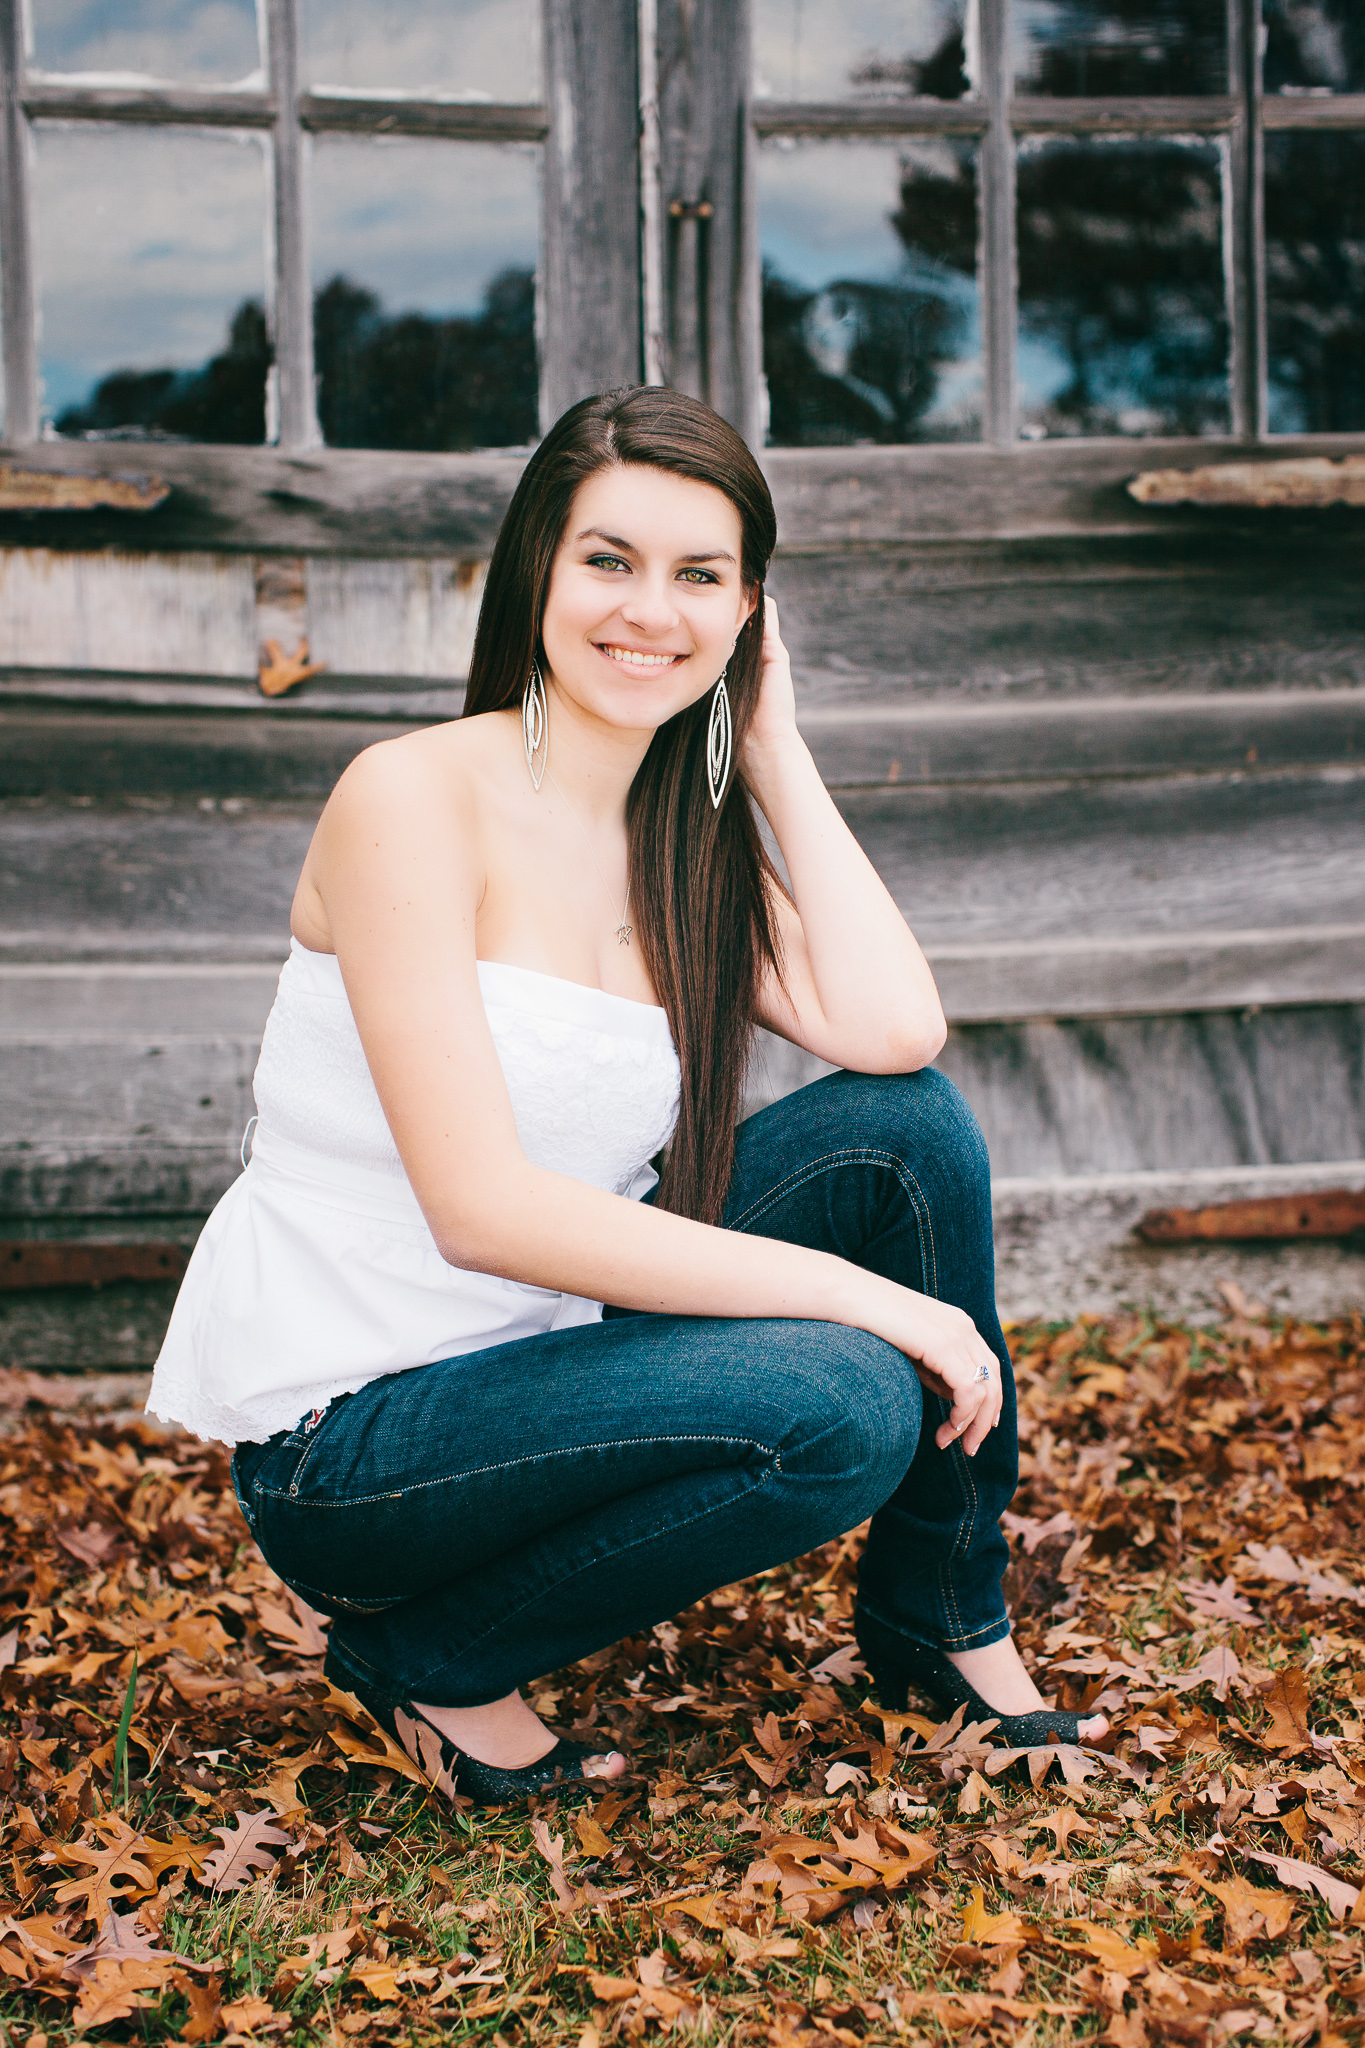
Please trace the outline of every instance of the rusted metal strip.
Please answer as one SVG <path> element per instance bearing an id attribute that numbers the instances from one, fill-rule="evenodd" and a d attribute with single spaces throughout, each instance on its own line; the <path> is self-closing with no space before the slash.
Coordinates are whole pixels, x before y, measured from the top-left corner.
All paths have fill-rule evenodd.
<path id="1" fill-rule="evenodd" d="M 1328 1239 L 1365 1234 L 1365 1192 L 1335 1190 L 1233 1201 L 1195 1209 L 1152 1210 L 1136 1225 L 1136 1233 L 1148 1242 L 1161 1244 L 1206 1241 Z"/>
<path id="2" fill-rule="evenodd" d="M 12 1241 L 0 1243 L 0 1291 L 66 1287 L 97 1287 L 121 1281 L 177 1281 L 186 1269 L 190 1251 L 183 1245 L 167 1243 L 102 1243 Z"/>
<path id="3" fill-rule="evenodd" d="M 1319 508 L 1334 505 L 1365 506 L 1365 457 L 1349 456 L 1336 460 L 1320 456 L 1213 465 L 1187 470 L 1172 469 L 1143 472 L 1128 482 L 1128 494 L 1140 503 L 1156 505 L 1185 504 L 1263 509 L 1288 508 Z"/>
<path id="4" fill-rule="evenodd" d="M 0 463 L 0 511 L 86 511 L 104 508 L 143 514 L 156 508 L 170 493 L 172 486 L 160 478 L 137 474 L 112 475 L 31 470 Z"/>

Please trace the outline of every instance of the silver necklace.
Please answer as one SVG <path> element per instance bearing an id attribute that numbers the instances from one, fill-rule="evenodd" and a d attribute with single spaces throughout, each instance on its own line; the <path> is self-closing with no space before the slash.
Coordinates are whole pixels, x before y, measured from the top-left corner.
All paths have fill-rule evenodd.
<path id="1" fill-rule="evenodd" d="M 617 918 L 616 932 L 618 943 L 629 946 L 633 928 L 627 921 L 629 905 L 630 889 L 628 880 L 625 901 L 618 915 L 613 894 L 608 886 L 590 836 L 546 764 L 545 773 L 583 835 L 609 901 Z"/>

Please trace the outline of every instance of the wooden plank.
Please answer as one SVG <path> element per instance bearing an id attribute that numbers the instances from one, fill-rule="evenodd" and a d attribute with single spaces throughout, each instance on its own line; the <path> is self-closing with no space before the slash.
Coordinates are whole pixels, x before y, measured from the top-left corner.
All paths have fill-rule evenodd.
<path id="1" fill-rule="evenodd" d="M 267 404 L 267 434 L 287 453 L 319 447 L 322 438 L 316 414 L 313 321 L 313 287 L 308 256 L 306 175 L 298 108 L 298 24 L 295 0 L 264 0 L 265 51 L 269 78 L 278 102 L 273 142 L 274 272 L 273 317 L 275 360 L 271 373 L 278 415 L 272 434 Z"/>
<path id="2" fill-rule="evenodd" d="M 1356 595 L 1360 583 L 1359 542 L 1322 535 L 1314 552 L 1262 533 L 1253 548 L 1208 531 L 1190 544 L 1161 534 L 1143 542 L 950 545 L 934 550 L 885 548 L 780 555 L 771 578 L 804 709 L 906 705 L 912 698 L 1004 703 L 1086 696 L 1130 698 L 1158 692 L 1202 696 L 1225 690 L 1351 688 L 1365 684 L 1365 644 Z"/>
<path id="3" fill-rule="evenodd" d="M 749 12 L 746 0 L 658 0 L 662 222 L 664 255 L 666 382 L 705 400 L 743 430 L 754 410 L 756 393 L 743 324 L 749 284 L 743 269 L 748 246 L 743 118 L 748 94 Z"/>
<path id="4" fill-rule="evenodd" d="M 980 0 L 982 88 L 990 113 L 990 125 L 979 150 L 977 171 L 981 245 L 985 384 L 984 438 L 998 448 L 1013 447 L 1018 432 L 1016 363 L 1018 272 L 1016 237 L 1015 143 L 1009 126 L 1010 87 L 1013 53 L 1006 0 Z"/>
<path id="5" fill-rule="evenodd" d="M 639 381 L 643 362 L 639 275 L 640 198 L 637 153 L 637 0 L 559 0 L 545 11 L 547 103 L 552 117 L 545 150 L 543 297 L 545 335 L 554 338 L 542 361 L 542 427 L 548 427 L 568 406 L 583 396 Z"/>
<path id="6" fill-rule="evenodd" d="M 973 945 L 927 940 L 925 947 L 948 1019 L 956 1026 L 1014 1019 L 1112 1017 L 1365 1002 L 1365 920 L 1355 923 L 1239 931 L 1192 931 L 1105 937 L 1096 933 L 1073 941 L 984 941 Z"/>
<path id="7" fill-rule="evenodd" d="M 1137 506 L 1124 488 L 1138 471 L 1253 459 L 1255 451 L 1227 438 L 1019 444 L 1008 451 L 973 445 L 764 450 L 763 462 L 774 491 L 784 549 L 911 542 L 1134 536 L 1158 532 L 1191 539 L 1248 533 L 1247 513 Z M 168 500 L 135 526 L 138 548 L 336 555 L 487 554 L 526 458 L 497 452 L 474 455 L 319 449 L 300 456 L 269 448 L 179 446 L 156 443 L 155 469 L 174 486 Z M 0 546 L 33 545 L 85 549 L 129 544 L 129 519 L 112 513 L 0 513 Z M 46 471 L 116 473 L 145 465 L 126 443 L 50 443 L 23 447 L 23 466 Z M 1337 457 L 1362 453 L 1365 435 L 1276 440 L 1276 457 Z M 1281 534 L 1331 537 L 1335 515 L 1278 513 Z"/>
<path id="8" fill-rule="evenodd" d="M 1262 103 L 1265 130 L 1314 129 L 1357 129 L 1365 127 L 1365 93 L 1306 94 L 1272 94 L 1264 96 Z"/>
<path id="9" fill-rule="evenodd" d="M 478 103 L 435 98 L 309 92 L 300 96 L 298 103 L 299 120 L 304 129 L 315 132 L 432 136 L 484 142 L 535 142 L 543 140 L 550 126 L 545 108 L 535 104 Z"/>
<path id="10" fill-rule="evenodd" d="M 1241 113 L 1229 140 L 1226 171 L 1225 214 L 1229 261 L 1228 302 L 1230 325 L 1230 390 L 1233 433 L 1250 440 L 1263 436 L 1267 429 L 1266 322 L 1263 178 L 1264 160 L 1262 120 L 1261 11 L 1259 0 L 1227 0 L 1230 58 L 1234 85 L 1240 96 Z"/>
<path id="11" fill-rule="evenodd" d="M 1230 691 L 1209 695 L 1164 694 L 1135 697 L 1070 697 L 1003 703 L 935 702 L 800 709 L 801 728 L 826 784 L 837 789 L 915 783 L 1018 781 L 1102 776 L 1273 770 L 1365 761 L 1365 692 L 1364 688 L 1332 691 Z M 9 728 L 0 714 L 0 733 Z"/>
<path id="12" fill-rule="evenodd" d="M 1215 134 L 1233 130 L 1242 114 L 1238 97 L 1211 94 L 1202 96 L 1136 97 L 1115 96 L 1099 98 L 1034 95 L 1016 96 L 1010 104 L 1010 124 L 1020 134 L 1083 132 L 1093 134 Z"/>
<path id="13" fill-rule="evenodd" d="M 786 102 L 756 98 L 750 107 L 753 132 L 761 138 L 783 135 L 819 137 L 867 137 L 924 134 L 983 134 L 990 118 L 983 104 L 967 100 L 952 102 L 908 98 L 904 100 L 862 103 L 845 101 L 823 103 L 811 101 Z"/>
<path id="14" fill-rule="evenodd" d="M 824 779 L 833 789 L 1229 771 L 1261 772 L 1365 761 L 1365 688 L 1350 690 L 1235 690 L 1203 695 L 1169 693 L 1127 698 L 1066 697 L 1006 703 L 919 702 L 801 708 L 800 724 Z M 0 796 L 162 794 L 273 799 L 327 794 L 360 749 L 459 710 L 462 693 L 452 686 L 438 710 L 420 680 L 375 678 L 371 689 L 345 698 L 333 679 L 332 702 L 374 701 L 388 717 L 318 716 L 315 698 L 268 707 L 248 685 L 241 688 L 239 710 L 204 706 L 213 684 L 185 678 L 178 706 L 156 707 L 0 697 Z"/>
<path id="15" fill-rule="evenodd" d="M 24 0 L 0 0 L 0 245 L 4 262 L 3 290 L 0 294 L 0 364 L 3 368 L 5 435 L 10 446 L 22 447 L 37 440 L 39 417 L 36 313 L 28 197 L 29 131 L 21 100 L 24 62 Z"/>
<path id="16" fill-rule="evenodd" d="M 215 89 L 177 86 L 89 85 L 30 79 L 24 86 L 21 103 L 31 119 L 128 123 L 135 125 L 192 125 L 260 130 L 272 127 L 279 111 L 274 93 L 250 89 Z"/>
<path id="17" fill-rule="evenodd" d="M 983 1127 L 996 1173 L 1002 1177 L 1299 1165 L 1344 1158 L 1365 1159 L 1365 1089 L 1358 1050 L 1365 1013 L 1358 1004 L 1287 1009 L 984 1024 L 954 1028 L 938 1064 L 962 1090 Z M 1149 1197 L 1139 1214 L 1161 1203 Z"/>

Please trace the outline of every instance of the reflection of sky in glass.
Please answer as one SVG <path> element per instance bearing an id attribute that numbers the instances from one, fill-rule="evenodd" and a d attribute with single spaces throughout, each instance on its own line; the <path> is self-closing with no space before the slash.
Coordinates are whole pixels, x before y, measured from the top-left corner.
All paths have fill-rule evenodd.
<path id="1" fill-rule="evenodd" d="M 256 0 L 30 0 L 33 64 L 36 69 L 67 73 L 102 72 L 181 82 L 239 82 L 260 71 Z"/>
<path id="2" fill-rule="evenodd" d="M 1010 17 L 1016 90 L 1071 95 L 1204 93 L 1227 91 L 1227 0 L 1013 0 Z"/>
<path id="3" fill-rule="evenodd" d="M 1360 0 L 1263 0 L 1265 43 L 1263 77 L 1267 92 L 1321 91 L 1358 92 L 1365 90 L 1365 4 Z"/>
<path id="4" fill-rule="evenodd" d="M 959 438 L 979 433 L 982 375 L 974 200 L 974 145 L 926 138 L 888 142 L 769 143 L 759 152 L 758 181 L 761 248 L 765 273 L 814 296 L 800 318 L 799 341 L 809 367 L 861 394 L 881 421 L 876 438 Z M 932 353 L 933 399 L 900 434 L 890 435 L 891 408 L 878 395 L 871 371 L 853 358 L 861 335 L 865 347 L 879 306 L 890 316 L 898 294 L 940 314 L 934 339 L 928 334 L 935 321 L 911 316 L 901 346 Z M 916 173 L 949 188 L 966 175 L 969 210 L 965 241 L 946 262 L 928 234 L 917 245 L 913 217 L 903 239 L 891 222 L 900 205 L 902 183 Z M 889 386 L 911 371 L 892 362 L 882 364 Z M 799 365 L 792 372 L 798 379 L 809 373 Z"/>
<path id="5" fill-rule="evenodd" d="M 364 91 L 405 90 L 413 94 L 506 102 L 536 102 L 540 95 L 540 0 L 300 0 L 303 47 L 302 77 L 308 84 Z"/>
<path id="6" fill-rule="evenodd" d="M 953 37 L 966 31 L 969 76 L 974 70 L 975 0 L 839 0 L 755 0 L 753 18 L 756 95 L 785 101 L 897 96 L 916 91 L 937 97 L 960 98 L 964 87 L 950 55 L 941 67 L 924 68 Z"/>
<path id="7" fill-rule="evenodd" d="M 47 414 L 83 398 L 103 375 L 120 368 L 195 368 L 224 347 L 232 314 L 244 298 L 262 299 L 265 287 L 266 178 L 262 141 L 214 132 L 49 127 L 37 124 L 33 201 L 35 259 L 39 288 L 41 373 Z"/>
<path id="8" fill-rule="evenodd" d="M 1223 148 L 1219 143 L 1125 138 L 1094 140 L 1037 138 L 1020 145 L 1017 164 L 1020 338 L 1016 369 L 1024 438 L 1045 436 L 1226 432 L 1228 423 L 1227 332 L 1222 247 Z"/>
<path id="9" fill-rule="evenodd" d="M 416 139 L 319 137 L 313 143 L 311 244 L 314 281 L 320 286 L 339 273 L 378 294 L 388 313 L 416 310 L 439 315 L 477 311 L 489 280 L 508 267 L 536 268 L 539 237 L 539 149 L 533 145 L 498 145 Z"/>

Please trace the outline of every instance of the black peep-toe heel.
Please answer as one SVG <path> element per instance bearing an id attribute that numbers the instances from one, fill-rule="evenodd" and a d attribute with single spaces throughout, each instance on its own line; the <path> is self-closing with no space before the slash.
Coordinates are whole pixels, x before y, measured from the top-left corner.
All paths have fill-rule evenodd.
<path id="1" fill-rule="evenodd" d="M 561 1739 L 551 1751 L 525 1768 L 501 1768 L 469 1756 L 421 1714 L 411 1701 L 393 1699 L 358 1681 L 351 1672 L 324 1666 L 325 1674 L 339 1689 L 349 1692 L 373 1719 L 398 1744 L 436 1788 L 450 1798 L 461 1796 L 482 1807 L 518 1804 L 532 1795 L 570 1793 L 604 1788 L 614 1780 L 587 1774 L 585 1767 L 590 1758 L 604 1753 Z"/>
<path id="2" fill-rule="evenodd" d="M 1081 1744 L 1080 1724 L 1085 1715 L 1049 1708 L 1014 1714 L 1000 1712 L 983 1699 L 941 1649 L 902 1634 L 861 1610 L 854 1621 L 858 1646 L 868 1666 L 881 1705 L 892 1711 L 904 1711 L 911 1686 L 946 1717 L 965 1705 L 965 1722 L 995 1721 L 999 1726 L 994 1732 L 1007 1747 L 1022 1749 Z"/>

